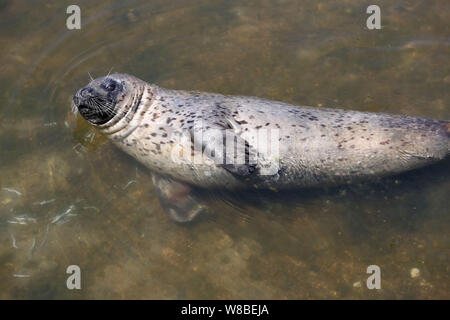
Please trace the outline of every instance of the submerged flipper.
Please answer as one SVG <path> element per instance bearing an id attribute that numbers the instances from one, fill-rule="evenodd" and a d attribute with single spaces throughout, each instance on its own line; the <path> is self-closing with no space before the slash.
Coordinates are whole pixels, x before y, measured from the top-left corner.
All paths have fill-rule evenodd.
<path id="1" fill-rule="evenodd" d="M 151 177 L 156 188 L 158 197 L 163 208 L 169 216 L 169 217 L 177 222 L 183 223 L 191 221 L 204 211 L 206 211 L 206 206 L 203 204 L 195 197 L 193 188 L 186 184 L 172 180 L 168 178 L 162 177 L 153 173 Z"/>

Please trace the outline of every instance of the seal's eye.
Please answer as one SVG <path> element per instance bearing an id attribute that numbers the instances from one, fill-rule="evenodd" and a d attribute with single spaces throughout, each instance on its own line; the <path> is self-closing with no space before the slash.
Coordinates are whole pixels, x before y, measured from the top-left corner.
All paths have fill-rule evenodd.
<path id="1" fill-rule="evenodd" d="M 110 82 L 110 83 L 106 85 L 106 90 L 109 91 L 114 91 L 116 87 L 116 86 L 114 82 Z"/>

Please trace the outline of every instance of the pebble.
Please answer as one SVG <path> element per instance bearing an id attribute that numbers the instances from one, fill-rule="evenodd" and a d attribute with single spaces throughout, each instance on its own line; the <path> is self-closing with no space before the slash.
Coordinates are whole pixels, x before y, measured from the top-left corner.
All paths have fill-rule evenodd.
<path id="1" fill-rule="evenodd" d="M 410 274 L 411 278 L 416 278 L 420 276 L 420 270 L 417 268 L 413 268 L 410 270 Z"/>

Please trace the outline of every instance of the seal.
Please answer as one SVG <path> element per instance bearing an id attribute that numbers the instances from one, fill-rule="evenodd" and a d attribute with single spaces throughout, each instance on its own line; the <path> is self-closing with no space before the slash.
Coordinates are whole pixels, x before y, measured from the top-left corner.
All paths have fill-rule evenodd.
<path id="1" fill-rule="evenodd" d="M 234 190 L 245 189 L 268 189 L 275 190 L 336 185 L 396 174 L 434 163 L 449 156 L 450 121 L 446 121 L 383 113 L 374 113 L 300 106 L 255 97 L 231 96 L 209 93 L 165 89 L 127 74 L 115 74 L 98 78 L 76 92 L 73 99 L 74 105 L 83 117 L 107 136 L 120 148 L 150 169 L 163 206 L 176 221 L 189 221 L 205 208 L 195 197 L 195 188 Z"/>

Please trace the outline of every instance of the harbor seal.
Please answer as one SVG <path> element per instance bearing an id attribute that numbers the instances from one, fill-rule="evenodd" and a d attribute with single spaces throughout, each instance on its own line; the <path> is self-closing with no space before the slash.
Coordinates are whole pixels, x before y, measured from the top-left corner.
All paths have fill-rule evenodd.
<path id="1" fill-rule="evenodd" d="M 260 98 L 166 89 L 126 74 L 113 74 L 93 80 L 85 87 L 78 90 L 73 98 L 74 106 L 83 117 L 107 136 L 121 149 L 150 169 L 163 206 L 176 221 L 190 221 L 205 207 L 195 199 L 194 189 L 199 188 L 234 190 L 255 188 L 276 190 L 328 186 L 351 183 L 376 177 L 396 174 L 440 161 L 449 155 L 450 122 L 407 116 L 299 106 Z"/>

